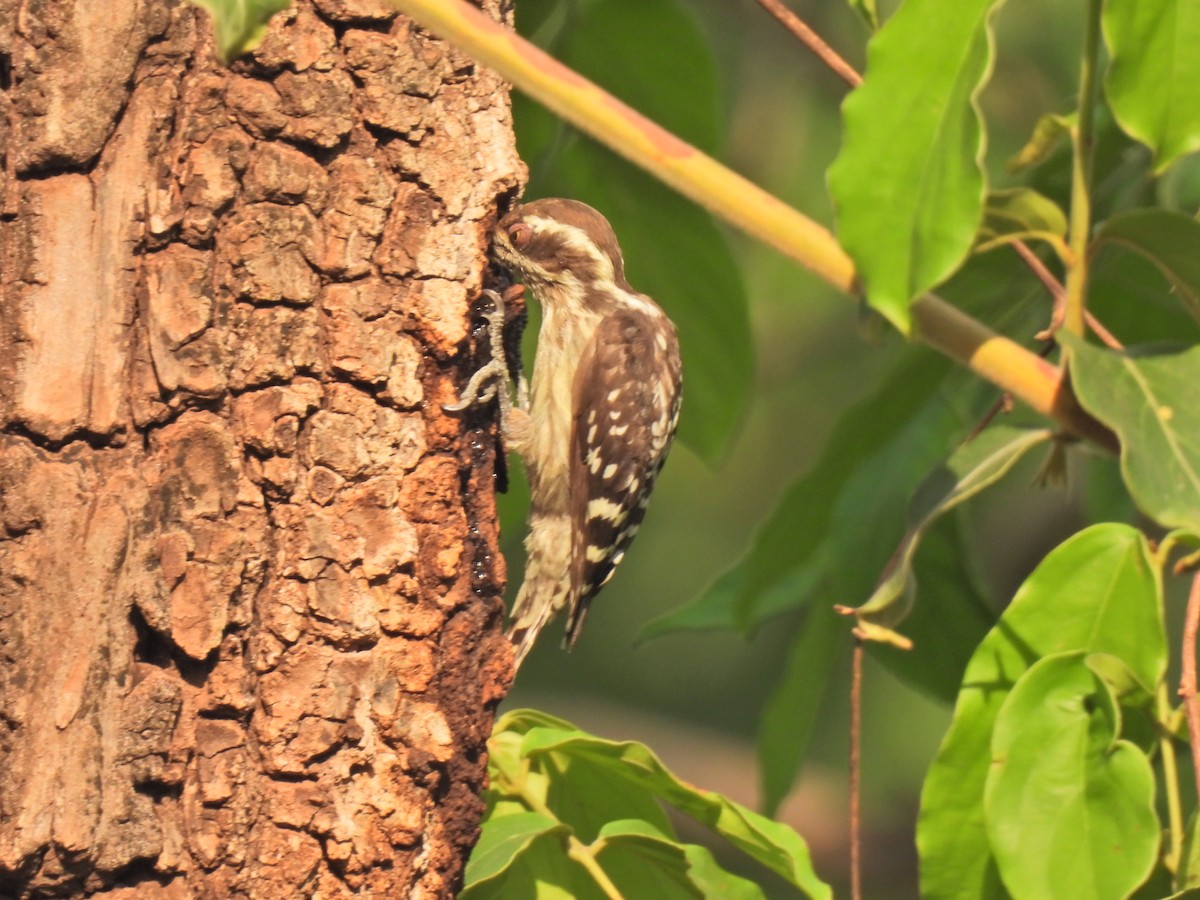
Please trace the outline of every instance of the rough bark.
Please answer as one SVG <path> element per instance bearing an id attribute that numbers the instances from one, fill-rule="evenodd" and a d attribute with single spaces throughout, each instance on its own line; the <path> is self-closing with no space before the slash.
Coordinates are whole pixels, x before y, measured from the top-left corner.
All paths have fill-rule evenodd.
<path id="1" fill-rule="evenodd" d="M 492 712 L 510 680 L 511 654 L 498 629 L 503 578 L 493 512 L 494 443 L 487 415 L 458 420 L 442 414 L 469 365 L 468 307 L 482 280 L 488 226 L 519 178 L 504 87 L 496 77 L 371 0 L 303 0 L 277 22 L 258 52 L 227 70 L 215 63 L 205 17 L 186 4 L 143 0 L 0 0 L 0 828 L 0 897 L 438 897 L 452 895 L 477 830 Z"/>

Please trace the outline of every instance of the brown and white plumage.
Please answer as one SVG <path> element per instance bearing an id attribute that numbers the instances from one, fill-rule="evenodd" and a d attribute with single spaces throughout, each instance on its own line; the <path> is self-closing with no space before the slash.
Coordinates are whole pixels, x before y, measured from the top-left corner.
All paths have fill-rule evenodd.
<path id="1" fill-rule="evenodd" d="M 620 249 L 608 221 L 591 207 L 575 201 L 548 198 L 514 208 L 497 226 L 493 250 L 498 261 L 520 276 L 544 313 L 531 380 L 528 417 L 507 430 L 508 444 L 522 454 L 529 474 L 531 503 L 525 579 L 512 610 L 511 635 L 519 664 L 548 620 L 561 609 L 569 611 L 564 644 L 570 647 L 578 638 L 588 604 L 613 573 L 637 531 L 675 433 L 680 403 L 680 357 L 674 325 L 651 299 L 633 290 L 625 279 Z"/>

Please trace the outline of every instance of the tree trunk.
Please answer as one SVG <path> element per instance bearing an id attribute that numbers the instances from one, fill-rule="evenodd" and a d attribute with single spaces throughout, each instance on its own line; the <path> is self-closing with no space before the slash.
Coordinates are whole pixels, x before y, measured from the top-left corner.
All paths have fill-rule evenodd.
<path id="1" fill-rule="evenodd" d="M 303 0 L 275 22 L 260 49 L 228 70 L 215 63 L 208 18 L 187 4 L 125 0 L 0 0 L 0 591 L 0 897 L 437 897 L 453 895 L 477 831 L 491 717 L 510 680 L 511 653 L 499 630 L 503 581 L 493 506 L 494 432 L 488 416 L 444 416 L 469 366 L 468 303 L 479 290 L 496 202 L 519 184 L 506 91 L 499 79 L 372 0 Z"/>

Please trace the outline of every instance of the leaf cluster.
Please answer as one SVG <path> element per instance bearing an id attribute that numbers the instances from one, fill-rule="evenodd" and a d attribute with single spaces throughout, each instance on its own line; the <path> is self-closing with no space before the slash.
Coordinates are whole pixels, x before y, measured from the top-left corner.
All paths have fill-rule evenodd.
<path id="1" fill-rule="evenodd" d="M 464 899 L 523 897 L 653 897 L 764 898 L 758 884 L 724 870 L 705 847 L 679 841 L 663 804 L 692 819 L 812 898 L 831 898 L 829 888 L 814 874 L 805 844 L 791 829 L 712 792 L 700 790 L 678 779 L 642 743 L 609 741 L 587 734 L 564 720 L 533 710 L 515 710 L 502 717 L 489 744 L 491 784 L 486 794 L 488 810 L 480 840 L 470 862 Z"/>

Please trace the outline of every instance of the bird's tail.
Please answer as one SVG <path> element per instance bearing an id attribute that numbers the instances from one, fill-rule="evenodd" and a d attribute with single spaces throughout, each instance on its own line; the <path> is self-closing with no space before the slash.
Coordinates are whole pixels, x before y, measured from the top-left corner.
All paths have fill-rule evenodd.
<path id="1" fill-rule="evenodd" d="M 571 543 L 570 516 L 564 514 L 536 517 L 530 524 L 530 531 L 526 541 L 527 555 L 525 577 L 512 610 L 508 635 L 514 646 L 515 666 L 519 667 L 543 628 L 556 613 L 570 604 L 573 591 L 571 581 Z"/>

